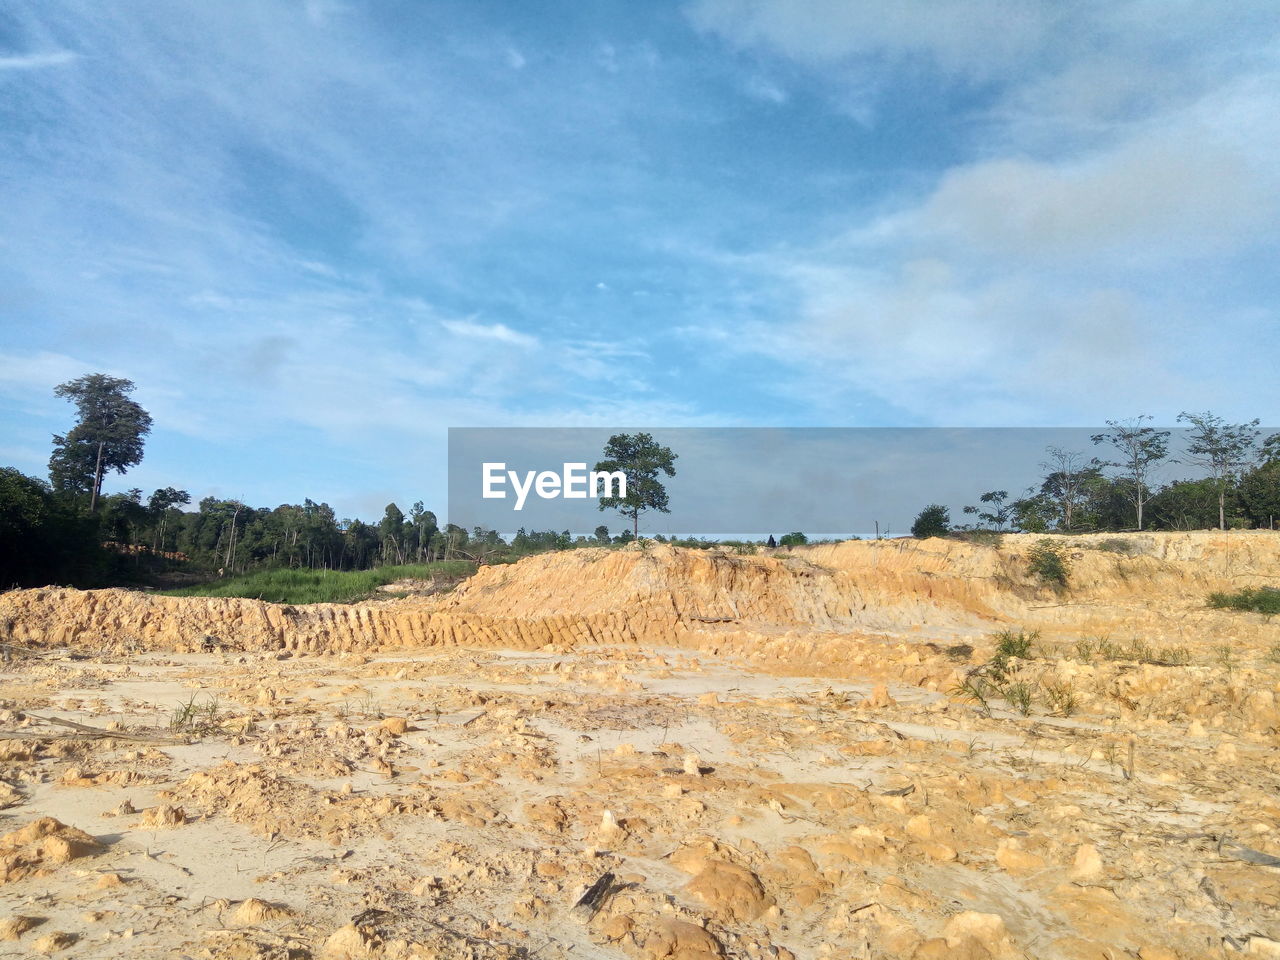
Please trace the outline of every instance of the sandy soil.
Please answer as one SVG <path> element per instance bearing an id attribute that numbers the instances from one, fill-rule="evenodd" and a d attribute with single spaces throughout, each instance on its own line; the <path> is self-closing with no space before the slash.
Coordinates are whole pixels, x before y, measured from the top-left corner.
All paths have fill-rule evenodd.
<path id="1" fill-rule="evenodd" d="M 699 643 L 551 643 L 535 649 L 445 647 L 333 653 L 292 650 L 137 651 L 116 636 L 40 650 L 0 665 L 0 957 L 455 958 L 1071 958 L 1280 956 L 1280 757 L 1277 752 L 1275 625 L 1253 614 L 1206 613 L 1208 629 L 1186 630 L 1204 603 L 1138 595 L 1131 604 L 1151 603 L 1151 623 L 1176 615 L 1182 631 L 1138 649 L 1122 634 L 1099 653 L 1054 603 L 1030 656 L 1006 663 L 1003 681 L 1036 691 L 1025 713 L 999 695 L 977 703 L 958 689 L 965 678 L 990 676 L 998 622 L 954 615 L 951 626 L 905 621 L 870 633 L 839 632 L 826 620 L 798 638 L 795 618 L 772 624 L 707 615 Z M 605 874 L 602 903 L 574 910 L 586 890 Z M 1095 618 L 1105 598 L 1082 591 L 1073 599 Z"/>

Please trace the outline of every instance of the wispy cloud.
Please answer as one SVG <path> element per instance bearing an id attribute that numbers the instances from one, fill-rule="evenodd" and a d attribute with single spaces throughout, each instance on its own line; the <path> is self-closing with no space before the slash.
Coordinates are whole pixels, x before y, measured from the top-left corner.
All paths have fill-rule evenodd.
<path id="1" fill-rule="evenodd" d="M 484 340 L 525 347 L 534 346 L 538 342 L 536 338 L 514 330 L 502 323 L 485 324 L 467 320 L 445 320 L 440 323 L 448 331 L 462 337 Z"/>
<path id="2" fill-rule="evenodd" d="M 941 422 L 1066 423 L 1142 410 L 1166 416 L 1184 404 L 1265 414 L 1278 328 L 1268 249 L 1276 247 L 1279 47 L 1269 3 L 1242 3 L 1230 19 L 1210 0 L 1189 0 L 1167 16 L 1135 1 L 1062 5 L 1018 0 L 872 3 L 693 0 L 682 19 L 623 2 L 497 16 L 482 5 L 425 6 L 411 19 L 356 4 L 263 0 L 244 8 L 141 2 L 124 18 L 89 0 L 7 10 L 24 50 L 1 57 L 0 175 L 10 185 L 0 206 L 0 429 L 37 473 L 44 460 L 28 456 L 68 422 L 51 386 L 92 369 L 132 378 L 158 425 L 145 462 L 126 482 L 208 484 L 265 502 L 302 496 L 430 498 L 448 425 Z"/>
<path id="3" fill-rule="evenodd" d="M 74 62 L 77 58 L 77 54 L 66 50 L 41 53 L 35 53 L 22 55 L 0 56 L 0 71 L 19 71 L 36 70 L 64 65 Z"/>

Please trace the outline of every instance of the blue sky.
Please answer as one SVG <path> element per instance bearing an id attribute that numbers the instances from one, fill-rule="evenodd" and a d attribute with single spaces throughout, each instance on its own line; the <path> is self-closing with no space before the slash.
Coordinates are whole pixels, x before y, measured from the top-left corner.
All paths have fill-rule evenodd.
<path id="1" fill-rule="evenodd" d="M 1276 422 L 1280 224 L 1280 12 L 1272 0 L 1104 0 L 1066 4 L 1025 0 L 690 0 L 684 3 L 308 2 L 14 2 L 0 11 L 0 461 L 43 476 L 50 434 L 69 426 L 71 407 L 51 395 L 54 384 L 93 370 L 131 378 L 156 422 L 145 462 L 111 488 L 174 486 L 263 505 L 324 498 L 346 516 L 377 516 L 387 501 L 443 503 L 448 426 L 1064 426 L 1147 413 L 1168 424 L 1183 408 Z"/>

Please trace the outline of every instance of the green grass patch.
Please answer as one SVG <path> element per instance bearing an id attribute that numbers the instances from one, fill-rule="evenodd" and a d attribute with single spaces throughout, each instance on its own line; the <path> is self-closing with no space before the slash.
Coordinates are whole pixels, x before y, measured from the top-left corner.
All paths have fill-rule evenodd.
<path id="1" fill-rule="evenodd" d="M 1268 616 L 1280 614 L 1280 589 L 1268 587 L 1246 588 L 1233 592 L 1215 592 L 1210 594 L 1208 600 L 1211 608 L 1258 612 Z"/>
<path id="2" fill-rule="evenodd" d="M 321 603 L 351 603 L 373 596 L 379 587 L 403 579 L 458 581 L 475 572 L 475 565 L 468 561 L 440 561 L 428 564 L 385 566 L 359 571 L 342 571 L 307 569 L 270 569 L 164 592 L 167 596 L 241 597 L 276 603 L 300 604 Z"/>

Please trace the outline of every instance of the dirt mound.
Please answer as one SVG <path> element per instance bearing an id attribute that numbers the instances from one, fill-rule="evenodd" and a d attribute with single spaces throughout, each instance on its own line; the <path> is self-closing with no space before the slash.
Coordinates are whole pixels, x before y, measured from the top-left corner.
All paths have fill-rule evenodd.
<path id="1" fill-rule="evenodd" d="M 1224 640 L 1258 640 L 1262 620 L 1205 609 L 1207 592 L 1273 583 L 1280 563 L 1280 538 L 1267 530 L 1054 538 L 1071 566 L 1066 590 L 1043 583 L 1030 572 L 1029 555 L 1041 538 L 1010 534 L 997 546 L 946 540 L 853 541 L 755 557 L 657 546 L 616 551 L 587 549 L 531 557 L 515 565 L 486 567 L 449 595 L 364 604 L 289 606 L 244 599 L 163 597 L 122 590 L 81 591 L 52 588 L 9 592 L 0 597 L 0 616 L 14 620 L 13 641 L 36 647 L 76 646 L 186 651 L 212 650 L 367 651 L 447 645 L 533 649 L 595 643 L 648 643 L 720 649 L 783 662 L 804 656 L 828 672 L 841 669 L 841 637 L 915 637 L 933 631 L 977 637 L 1006 626 L 1074 636 L 1141 636 L 1151 642 L 1185 642 L 1204 632 L 1224 633 Z"/>

